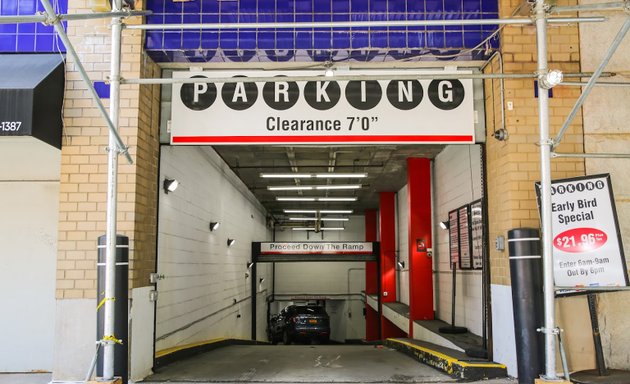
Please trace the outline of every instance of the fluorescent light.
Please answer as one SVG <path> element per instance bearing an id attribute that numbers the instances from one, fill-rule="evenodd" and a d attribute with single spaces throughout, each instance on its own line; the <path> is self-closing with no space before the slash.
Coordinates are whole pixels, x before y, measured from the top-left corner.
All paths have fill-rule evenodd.
<path id="1" fill-rule="evenodd" d="M 312 213 L 316 213 L 318 212 L 324 214 L 352 214 L 354 210 L 310 210 L 288 209 L 284 209 L 283 212 L 289 214 L 297 214 L 301 213 L 303 214 Z"/>
<path id="2" fill-rule="evenodd" d="M 315 175 L 316 178 L 363 178 L 367 177 L 367 173 L 320 173 Z"/>
<path id="3" fill-rule="evenodd" d="M 276 201 L 309 201 L 311 202 L 316 201 L 316 198 L 312 197 L 276 197 Z"/>
<path id="4" fill-rule="evenodd" d="M 310 201 L 329 202 L 352 201 L 356 201 L 359 199 L 356 197 L 276 197 L 276 201 Z M 314 212 L 307 212 L 312 214 Z"/>
<path id="5" fill-rule="evenodd" d="M 311 190 L 315 189 L 314 186 L 268 186 L 267 189 L 271 191 L 284 191 L 303 190 Z"/>
<path id="6" fill-rule="evenodd" d="M 356 185 L 324 185 L 314 186 L 314 189 L 319 190 L 344 190 L 355 189 L 359 189 L 363 186 L 359 184 L 354 184 Z"/>
<path id="7" fill-rule="evenodd" d="M 290 217 L 289 220 L 292 221 L 315 221 L 319 220 L 324 221 L 349 221 L 349 219 L 347 218 L 325 218 L 309 217 Z"/>
<path id="8" fill-rule="evenodd" d="M 260 178 L 283 179 L 291 179 L 314 178 L 324 179 L 333 178 L 364 178 L 368 176 L 367 173 L 276 173 L 260 173 Z"/>
<path id="9" fill-rule="evenodd" d="M 302 173 L 281 173 L 277 174 L 267 173 L 260 173 L 260 177 L 263 178 L 287 178 L 291 179 L 300 178 L 312 178 L 313 176 L 312 174 Z"/>
<path id="10" fill-rule="evenodd" d="M 346 229 L 342 227 L 326 227 L 324 228 L 320 228 L 320 231 L 342 231 Z M 313 227 L 296 227 L 291 229 L 294 231 L 315 231 L 315 228 Z"/>
<path id="11" fill-rule="evenodd" d="M 268 186 L 266 190 L 273 191 L 284 191 L 307 190 L 340 190 L 359 189 L 363 186 L 359 184 L 353 185 L 302 185 L 296 186 L 298 185 L 288 186 Z"/>
<path id="12" fill-rule="evenodd" d="M 350 201 L 356 201 L 359 199 L 356 197 L 321 197 L 323 198 L 318 198 L 317 201 L 328 202 Z"/>

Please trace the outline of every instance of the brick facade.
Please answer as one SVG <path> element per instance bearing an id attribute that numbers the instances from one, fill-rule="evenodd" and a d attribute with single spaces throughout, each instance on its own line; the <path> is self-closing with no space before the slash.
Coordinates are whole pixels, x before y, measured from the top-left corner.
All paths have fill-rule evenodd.
<path id="1" fill-rule="evenodd" d="M 105 233 L 106 225 L 107 160 L 108 130 L 71 60 L 68 56 L 64 117 L 64 131 L 62 156 L 59 217 L 59 231 L 56 298 L 61 299 L 96 298 L 96 239 Z M 130 149 L 134 164 L 129 166 L 123 156 L 119 158 L 118 207 L 118 233 L 130 237 L 130 266 L 131 288 L 148 285 L 148 273 L 155 269 L 157 206 L 157 177 L 159 145 L 159 86 L 122 85 L 121 89 L 119 133 Z M 69 22 L 68 33 L 91 79 L 96 81 L 108 78 L 110 65 L 110 19 Z M 159 77 L 159 68 L 142 51 L 142 32 L 126 30 L 123 33 L 121 74 L 123 78 Z M 69 12 L 89 12 L 88 1 L 73 1 Z M 101 99 L 108 107 L 108 99 Z"/>
<path id="2" fill-rule="evenodd" d="M 507 230 L 520 227 L 540 227 L 539 215 L 536 203 L 534 183 L 540 180 L 538 113 L 538 102 L 534 95 L 535 85 L 533 79 L 504 79 L 504 100 L 501 100 L 500 90 L 501 80 L 485 80 L 487 135 L 487 186 L 488 190 L 490 257 L 492 284 L 510 285 L 507 247 L 502 253 L 493 247 L 494 239 L 500 235 L 507 237 Z M 507 73 L 535 73 L 537 69 L 536 30 L 534 26 L 506 26 L 501 32 L 503 71 Z M 559 69 L 566 73 L 580 71 L 578 27 L 561 25 L 548 27 L 548 65 L 550 69 Z M 556 87 L 550 100 L 550 136 L 554 138 L 580 94 L 580 88 Z M 585 175 L 584 159 L 553 159 L 551 165 L 552 179 Z M 580 114 L 574 120 L 557 151 L 583 153 L 583 133 Z M 501 105 L 502 101 L 505 113 L 505 128 L 510 133 L 507 141 L 497 141 L 492 134 L 502 126 Z M 509 17 L 521 2 L 501 0 L 499 4 L 502 17 Z M 501 68 L 498 56 L 485 69 L 485 73 L 499 73 Z M 572 0 L 559 1 L 558 5 L 576 4 Z M 513 109 L 509 111 L 507 103 L 512 103 Z"/>

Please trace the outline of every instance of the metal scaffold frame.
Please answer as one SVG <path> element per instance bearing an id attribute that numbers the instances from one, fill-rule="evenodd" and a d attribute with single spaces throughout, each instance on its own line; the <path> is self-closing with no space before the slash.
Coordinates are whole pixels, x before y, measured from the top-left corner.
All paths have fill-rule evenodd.
<path id="1" fill-rule="evenodd" d="M 551 139 L 549 133 L 549 116 L 548 83 L 544 81 L 549 72 L 547 61 L 547 27 L 549 23 L 562 24 L 581 22 L 604 22 L 604 17 L 584 17 L 550 18 L 549 13 L 572 12 L 583 10 L 628 10 L 627 1 L 602 4 L 564 7 L 550 7 L 542 0 L 534 1 L 532 18 L 509 18 L 474 20 L 429 20 L 341 22 L 270 23 L 126 25 L 122 18 L 149 15 L 150 11 L 136 11 L 122 10 L 122 0 L 112 0 L 112 12 L 81 14 L 57 14 L 49 0 L 40 0 L 46 12 L 30 16 L 0 16 L 0 24 L 41 22 L 53 26 L 73 60 L 82 79 L 109 129 L 107 200 L 106 287 L 105 300 L 104 338 L 100 341 L 104 348 L 103 380 L 114 379 L 114 320 L 116 315 L 114 310 L 117 203 L 118 155 L 123 154 L 131 165 L 132 159 L 118 132 L 121 84 L 169 84 L 189 82 L 279 81 L 275 78 L 227 79 L 223 78 L 186 80 L 182 79 L 122 79 L 120 75 L 122 33 L 123 29 L 149 30 L 186 29 L 207 29 L 222 30 L 267 28 L 284 29 L 310 28 L 415 26 L 474 25 L 535 25 L 537 34 L 537 73 L 451 75 L 443 74 L 439 78 L 538 78 L 539 133 L 541 186 L 541 221 L 543 244 L 544 295 L 545 318 L 544 325 L 546 358 L 544 379 L 557 381 L 556 368 L 556 349 L 555 340 L 557 331 L 555 311 L 552 250 L 551 181 L 550 161 L 552 157 L 588 156 L 593 157 L 628 157 L 628 154 L 557 154 L 551 152 L 560 142 L 566 130 L 592 88 L 603 73 L 605 67 L 630 28 L 630 17 L 625 22 L 596 71 L 591 74 L 566 74 L 567 77 L 591 77 L 555 140 Z M 110 108 L 107 112 L 63 27 L 62 20 L 85 20 L 111 17 Z M 339 76 L 340 80 L 382 79 L 378 76 Z M 435 78 L 439 75 L 423 76 L 415 75 L 410 78 Z M 306 80 L 301 78 L 283 77 L 281 81 L 294 80 Z M 570 85 L 585 85 L 582 83 L 570 83 Z"/>

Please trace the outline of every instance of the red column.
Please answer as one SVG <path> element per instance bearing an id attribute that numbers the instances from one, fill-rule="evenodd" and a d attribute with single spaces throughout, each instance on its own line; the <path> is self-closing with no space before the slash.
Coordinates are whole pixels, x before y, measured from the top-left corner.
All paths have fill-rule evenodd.
<path id="1" fill-rule="evenodd" d="M 379 213 L 380 250 L 381 254 L 380 258 L 381 276 L 381 302 L 396 302 L 396 272 L 395 268 L 396 264 L 395 219 L 395 192 L 380 192 Z"/>
<path id="2" fill-rule="evenodd" d="M 396 302 L 396 248 L 395 233 L 396 229 L 395 222 L 395 192 L 380 192 L 379 215 L 380 249 L 381 253 L 380 261 L 381 281 L 381 303 Z M 405 333 L 384 317 L 382 315 L 381 320 L 381 338 L 384 339 L 392 337 L 406 337 Z"/>
<path id="3" fill-rule="evenodd" d="M 410 318 L 410 337 L 413 337 L 413 320 L 434 319 L 433 296 L 433 288 L 432 259 L 428 254 L 428 249 L 432 248 L 431 235 L 432 230 L 431 221 L 432 216 L 431 209 L 431 175 L 430 160 L 423 158 L 407 158 L 407 172 L 409 232 L 409 274 Z"/>
<path id="4" fill-rule="evenodd" d="M 365 309 L 366 331 L 366 340 L 371 341 L 378 340 L 379 328 L 379 321 L 378 312 L 366 303 Z M 377 262 L 366 262 L 365 269 L 366 273 L 365 278 L 366 285 L 365 290 L 366 295 L 378 295 L 378 283 Z M 373 242 L 377 241 L 377 217 L 376 210 L 365 210 L 365 240 L 368 242 Z"/>

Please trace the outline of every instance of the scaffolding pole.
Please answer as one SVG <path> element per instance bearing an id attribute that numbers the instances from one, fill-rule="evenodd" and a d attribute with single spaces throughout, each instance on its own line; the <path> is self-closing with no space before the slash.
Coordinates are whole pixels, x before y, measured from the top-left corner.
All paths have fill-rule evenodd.
<path id="1" fill-rule="evenodd" d="M 502 18 L 500 19 L 471 19 L 449 20 L 414 20 L 370 21 L 328 22 L 281 22 L 275 23 L 267 22 L 245 23 L 193 23 L 171 24 L 151 24 L 125 25 L 125 29 L 150 30 L 199 30 L 203 29 L 218 30 L 268 29 L 298 29 L 329 28 L 354 28 L 387 27 L 442 26 L 485 25 L 531 25 L 535 22 L 529 18 Z M 547 22 L 557 24 L 566 24 L 584 22 L 602 22 L 606 20 L 606 17 L 595 16 L 588 17 L 548 18 Z"/>
<path id="2" fill-rule="evenodd" d="M 106 272 L 104 326 L 103 373 L 103 381 L 113 380 L 114 374 L 115 345 L 116 341 L 115 330 L 115 303 L 116 259 L 117 227 L 117 192 L 118 170 L 118 155 L 116 139 L 114 133 L 110 131 L 109 140 L 108 165 L 107 198 L 106 249 Z M 111 22 L 111 51 L 110 74 L 110 105 L 109 116 L 117 132 L 119 121 L 120 95 L 121 48 L 122 32 L 122 21 L 121 17 L 113 16 Z M 122 4 L 121 0 L 113 0 L 112 5 L 112 12 L 120 11 Z"/>
<path id="3" fill-rule="evenodd" d="M 87 88 L 92 99 L 96 104 L 96 105 L 107 125 L 111 134 L 114 136 L 116 146 L 113 148 L 124 154 L 129 164 L 133 164 L 133 161 L 128 152 L 128 148 L 124 144 L 112 122 L 91 81 L 84 68 L 78 55 L 68 37 L 59 18 L 57 18 L 53 7 L 49 0 L 40 0 L 43 7 L 56 32 L 66 48 L 68 54 L 72 57 L 75 62 L 76 68 Z"/>
<path id="4" fill-rule="evenodd" d="M 630 27 L 630 17 L 628 17 L 622 26 L 608 49 L 599 65 L 589 80 L 565 121 L 559 132 L 554 140 L 553 148 L 557 147 L 560 143 L 566 131 L 586 99 L 592 90 L 601 74 L 609 62 L 626 35 Z"/>
<path id="5" fill-rule="evenodd" d="M 448 72 L 441 73 L 436 71 L 432 74 L 415 74 L 411 75 L 397 74 L 369 75 L 336 75 L 332 77 L 328 77 L 324 75 L 318 76 L 284 76 L 280 77 L 276 76 L 256 77 L 202 77 L 180 78 L 150 78 L 128 79 L 120 79 L 123 84 L 163 85 L 174 84 L 203 83 L 248 83 L 271 82 L 286 82 L 290 81 L 294 82 L 307 81 L 345 81 L 394 80 L 427 80 L 438 79 L 443 80 L 456 79 L 534 79 L 539 76 L 533 73 L 527 74 L 508 73 L 506 74 L 488 74 L 457 72 L 459 73 Z M 563 75 L 566 78 L 572 77 L 577 78 L 586 77 L 590 77 L 593 73 L 568 73 Z M 610 72 L 603 75 L 615 75 Z M 417 69 L 420 71 L 431 70 L 423 69 Z M 351 73 L 347 71 L 344 73 Z"/>
<path id="6" fill-rule="evenodd" d="M 550 380 L 557 380 L 556 370 L 555 319 L 555 298 L 553 272 L 552 245 L 551 177 L 550 156 L 552 142 L 549 136 L 549 104 L 548 89 L 544 88 L 542 78 L 548 73 L 547 50 L 547 25 L 545 0 L 536 0 L 534 7 L 534 19 L 536 24 L 537 70 L 540 77 L 538 84 L 539 133 L 541 186 L 541 219 L 543 262 L 544 316 L 544 324 L 542 330 L 544 334 L 545 364 L 544 378 Z"/>
<path id="7" fill-rule="evenodd" d="M 79 14 L 57 14 L 54 16 L 62 21 L 89 20 L 94 19 L 110 18 L 114 16 L 119 17 L 144 16 L 152 14 L 152 11 L 142 11 L 122 10 L 124 11 L 112 12 L 89 13 Z M 34 23 L 38 23 L 53 24 L 55 18 L 51 18 L 48 14 L 37 14 L 33 15 L 6 15 L 0 16 L 0 24 Z"/>

